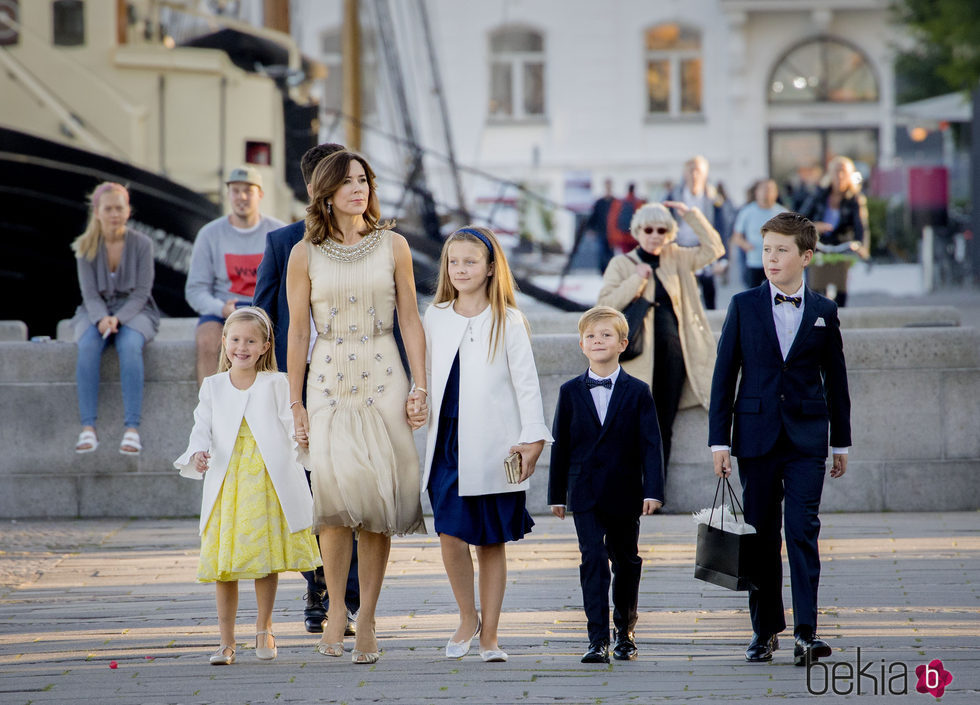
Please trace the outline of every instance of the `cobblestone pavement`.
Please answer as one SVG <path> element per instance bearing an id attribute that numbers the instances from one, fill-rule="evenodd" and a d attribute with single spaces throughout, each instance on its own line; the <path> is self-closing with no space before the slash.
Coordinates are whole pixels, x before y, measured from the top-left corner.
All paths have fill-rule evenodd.
<path id="1" fill-rule="evenodd" d="M 238 664 L 225 668 L 209 667 L 206 656 L 218 645 L 213 587 L 196 583 L 197 520 L 18 521 L 0 524 L 0 701 L 11 705 L 63 703 L 389 703 L 393 704 L 743 702 L 765 698 L 804 699 L 826 690 L 817 702 L 845 699 L 860 702 L 933 702 L 934 696 L 916 693 L 915 667 L 937 658 L 953 676 L 941 703 L 980 703 L 980 522 L 976 513 L 910 514 L 825 514 L 822 536 L 821 633 L 836 648 L 827 665 L 810 670 L 793 666 L 788 632 L 772 664 L 746 664 L 741 654 L 751 635 L 744 593 L 733 593 L 692 579 L 695 529 L 688 516 L 645 517 L 640 535 L 644 562 L 638 629 L 639 660 L 605 666 L 579 663 L 585 645 L 585 624 L 577 578 L 577 549 L 572 522 L 541 516 L 531 536 L 508 547 L 509 572 L 500 643 L 512 656 L 508 663 L 484 665 L 475 652 L 458 662 L 444 659 L 443 646 L 457 623 L 435 536 L 395 539 L 379 610 L 379 638 L 384 652 L 378 665 L 366 667 L 314 654 L 315 639 L 302 629 L 304 581 L 296 573 L 282 576 L 275 615 L 280 652 L 277 662 L 257 662 L 253 649 L 254 600 L 251 586 L 243 584 L 238 633 Z M 832 689 L 851 694 L 837 699 Z"/>

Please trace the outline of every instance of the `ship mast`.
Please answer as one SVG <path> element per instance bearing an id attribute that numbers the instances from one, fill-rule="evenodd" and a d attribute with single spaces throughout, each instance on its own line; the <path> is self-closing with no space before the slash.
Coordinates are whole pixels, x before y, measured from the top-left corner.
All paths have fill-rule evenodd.
<path id="1" fill-rule="evenodd" d="M 361 87 L 360 64 L 360 26 L 357 0 L 344 0 L 342 48 L 343 81 L 342 112 L 345 117 L 345 140 L 347 148 L 354 151 L 361 151 Z"/>

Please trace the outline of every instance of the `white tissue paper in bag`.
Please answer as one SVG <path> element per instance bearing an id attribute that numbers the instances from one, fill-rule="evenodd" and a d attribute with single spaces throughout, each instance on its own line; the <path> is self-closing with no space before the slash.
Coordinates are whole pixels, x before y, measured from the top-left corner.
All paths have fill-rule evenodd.
<path id="1" fill-rule="evenodd" d="M 755 527 L 736 518 L 731 509 L 726 503 L 714 509 L 706 508 L 694 513 L 692 517 L 696 524 L 707 524 L 714 528 L 720 529 L 726 532 L 739 535 L 756 533 Z"/>

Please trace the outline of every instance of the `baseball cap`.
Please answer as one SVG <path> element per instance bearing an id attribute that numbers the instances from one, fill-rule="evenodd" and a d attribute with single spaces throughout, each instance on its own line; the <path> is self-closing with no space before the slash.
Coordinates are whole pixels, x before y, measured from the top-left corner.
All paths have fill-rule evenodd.
<path id="1" fill-rule="evenodd" d="M 261 173 L 254 167 L 245 165 L 237 167 L 232 170 L 225 182 L 226 185 L 235 182 L 241 182 L 255 185 L 261 189 L 263 187 Z"/>

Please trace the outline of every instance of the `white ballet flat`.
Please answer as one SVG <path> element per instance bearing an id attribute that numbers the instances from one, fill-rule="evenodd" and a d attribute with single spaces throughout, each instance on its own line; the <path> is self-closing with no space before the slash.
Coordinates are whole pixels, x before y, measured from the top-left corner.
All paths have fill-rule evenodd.
<path id="1" fill-rule="evenodd" d="M 446 657 L 452 659 L 458 659 L 464 657 L 470 651 L 472 639 L 479 635 L 482 627 L 482 621 L 478 615 L 478 623 L 475 632 L 469 639 L 461 641 L 454 641 L 450 638 L 446 645 L 445 650 Z"/>

